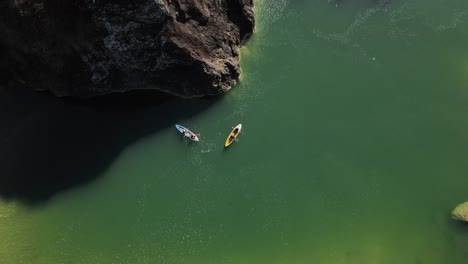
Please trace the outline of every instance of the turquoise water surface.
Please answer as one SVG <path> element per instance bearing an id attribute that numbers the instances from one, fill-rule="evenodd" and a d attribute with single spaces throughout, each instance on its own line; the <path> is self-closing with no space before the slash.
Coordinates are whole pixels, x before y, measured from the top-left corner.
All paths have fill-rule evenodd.
<path id="1" fill-rule="evenodd" d="M 4 114 L 17 117 L 2 132 L 0 155 L 3 175 L 13 175 L 18 191 L 9 190 L 0 201 L 0 263 L 220 263 L 431 264 L 465 264 L 468 258 L 468 227 L 450 220 L 450 210 L 468 198 L 468 2 L 460 0 L 394 1 L 258 0 L 256 4 L 257 24 L 256 34 L 242 50 L 242 82 L 227 95 L 219 99 L 177 100 L 137 107 L 101 106 L 65 102 L 38 95 L 31 99 L 38 107 Z M 178 122 L 201 134 L 201 143 L 188 143 L 173 127 Z M 231 127 L 243 123 L 244 132 L 229 150 L 222 147 Z M 55 178 L 71 180 L 50 187 Z"/>

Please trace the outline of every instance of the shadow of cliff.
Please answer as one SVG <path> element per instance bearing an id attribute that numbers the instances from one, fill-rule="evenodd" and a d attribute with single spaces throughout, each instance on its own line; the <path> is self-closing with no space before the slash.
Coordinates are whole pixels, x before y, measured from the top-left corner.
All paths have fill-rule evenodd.
<path id="1" fill-rule="evenodd" d="M 6 200 L 19 200 L 29 205 L 36 205 L 44 202 L 61 191 L 89 182 L 102 174 L 125 147 L 141 138 L 173 125 L 182 119 L 187 119 L 209 107 L 217 101 L 213 99 L 184 100 L 166 96 L 154 92 L 138 92 L 111 96 L 83 101 L 57 98 L 46 94 L 37 93 L 25 90 L 7 91 L 0 89 L 0 197 Z"/>

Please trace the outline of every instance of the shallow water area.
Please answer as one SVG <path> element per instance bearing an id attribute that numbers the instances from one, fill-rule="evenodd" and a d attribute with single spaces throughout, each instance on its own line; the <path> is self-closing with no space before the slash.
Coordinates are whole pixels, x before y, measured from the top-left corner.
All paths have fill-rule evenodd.
<path id="1" fill-rule="evenodd" d="M 242 50 L 242 82 L 220 100 L 173 101 L 128 111 L 62 104 L 40 104 L 41 111 L 20 113 L 21 119 L 0 130 L 0 164 L 14 168 L 9 157 L 20 156 L 25 167 L 43 155 L 59 152 L 46 164 L 59 175 L 91 174 L 86 182 L 57 193 L 40 203 L 29 204 L 9 196 L 0 200 L 0 263 L 236 263 L 416 264 L 465 263 L 468 256 L 468 227 L 451 221 L 450 212 L 457 204 L 468 200 L 468 49 L 468 2 L 460 0 L 439 1 L 305 0 L 257 0 L 257 32 Z M 47 142 L 55 143 L 48 132 L 64 124 L 70 128 L 60 150 L 48 149 L 28 138 L 37 133 Z M 173 125 L 180 123 L 201 136 L 198 143 L 183 139 Z M 238 141 L 226 149 L 223 144 L 232 127 L 240 123 L 244 127 Z M 76 122 L 90 128 L 73 133 Z M 63 109 L 67 115 L 51 114 Z M 95 131 L 104 131 L 98 138 Z"/>

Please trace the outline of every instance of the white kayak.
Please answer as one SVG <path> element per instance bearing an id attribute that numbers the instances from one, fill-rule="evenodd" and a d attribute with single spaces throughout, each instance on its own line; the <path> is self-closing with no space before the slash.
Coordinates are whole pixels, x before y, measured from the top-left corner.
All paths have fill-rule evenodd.
<path id="1" fill-rule="evenodd" d="M 194 133 L 188 129 L 181 125 L 177 124 L 175 126 L 180 133 L 184 134 L 184 136 L 193 141 L 194 141 L 198 142 L 199 140 L 198 135 Z"/>

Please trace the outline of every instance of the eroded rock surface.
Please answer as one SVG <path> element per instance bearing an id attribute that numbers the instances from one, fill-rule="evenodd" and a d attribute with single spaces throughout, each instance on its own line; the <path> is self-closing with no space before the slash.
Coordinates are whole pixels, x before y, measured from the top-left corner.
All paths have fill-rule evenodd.
<path id="1" fill-rule="evenodd" d="M 0 84 L 9 85 L 21 84 L 39 90 L 49 90 L 59 96 L 71 96 L 86 97 L 137 89 L 157 89 L 181 96 L 197 96 L 222 94 L 234 86 L 240 77 L 239 49 L 243 41 L 254 32 L 253 0 L 251 0 L 81 0 L 11 0 L 0 4 Z"/>

